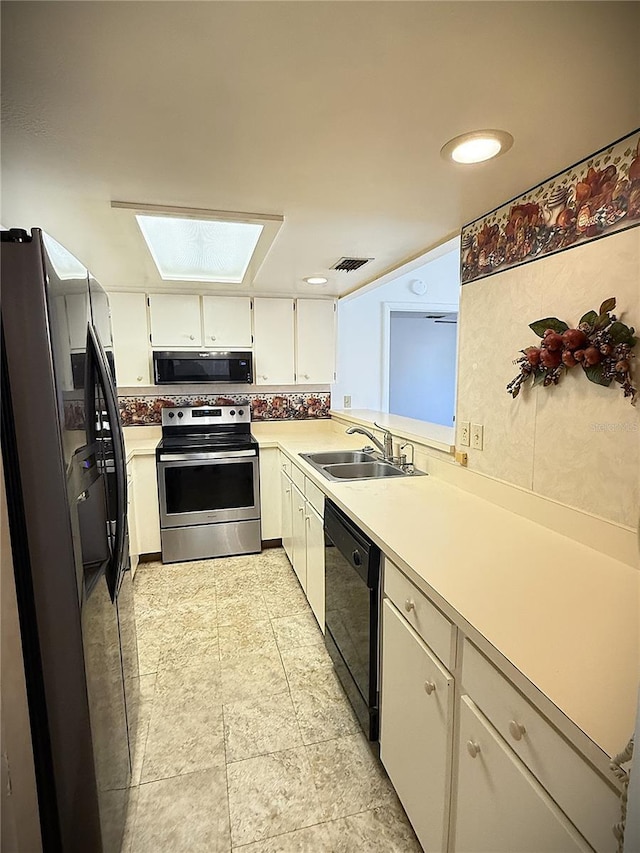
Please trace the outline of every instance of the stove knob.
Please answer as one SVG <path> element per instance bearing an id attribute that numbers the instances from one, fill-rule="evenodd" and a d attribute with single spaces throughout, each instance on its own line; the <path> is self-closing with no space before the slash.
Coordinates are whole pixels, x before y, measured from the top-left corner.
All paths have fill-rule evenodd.
<path id="1" fill-rule="evenodd" d="M 169 418 L 174 418 L 174 412 L 169 412 Z"/>
<path id="2" fill-rule="evenodd" d="M 238 413 L 241 417 L 244 413 L 244 410 L 240 409 Z"/>
<path id="3" fill-rule="evenodd" d="M 184 416 L 184 413 L 181 411 L 178 412 L 178 417 L 181 418 Z"/>
<path id="4" fill-rule="evenodd" d="M 229 416 L 234 416 L 236 414 L 235 410 L 231 410 L 229 414 L 231 415 Z"/>

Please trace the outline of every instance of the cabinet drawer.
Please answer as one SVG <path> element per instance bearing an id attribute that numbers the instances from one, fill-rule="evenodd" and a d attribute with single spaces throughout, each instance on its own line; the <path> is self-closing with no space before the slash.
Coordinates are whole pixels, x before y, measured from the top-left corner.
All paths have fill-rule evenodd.
<path id="1" fill-rule="evenodd" d="M 283 472 L 291 479 L 291 474 L 292 464 L 290 460 L 283 454 L 281 454 L 281 467 Z"/>
<path id="2" fill-rule="evenodd" d="M 305 482 L 306 478 L 304 474 L 296 465 L 292 463 L 291 466 L 291 477 L 293 481 L 298 487 L 303 494 L 305 490 Z"/>
<path id="3" fill-rule="evenodd" d="M 388 597 L 441 661 L 450 669 L 453 665 L 453 653 L 454 626 L 389 559 L 385 557 L 384 578 L 384 593 Z"/>
<path id="4" fill-rule="evenodd" d="M 324 494 L 309 478 L 305 478 L 305 496 L 311 505 L 322 518 L 324 514 Z"/>
<path id="5" fill-rule="evenodd" d="M 579 754 L 484 656 L 469 641 L 465 639 L 462 674 L 462 691 L 470 695 L 477 705 L 598 853 L 614 853 L 617 845 L 611 828 L 620 818 L 619 797 Z"/>

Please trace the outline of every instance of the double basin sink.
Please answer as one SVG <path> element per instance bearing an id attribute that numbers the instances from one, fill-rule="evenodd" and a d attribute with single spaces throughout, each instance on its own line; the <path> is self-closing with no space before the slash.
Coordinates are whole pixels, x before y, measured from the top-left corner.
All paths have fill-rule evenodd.
<path id="1" fill-rule="evenodd" d="M 328 452 L 304 453 L 299 455 L 330 480 L 343 481 L 392 477 L 403 477 L 411 475 L 392 463 L 381 460 L 376 453 L 364 451 L 332 451 Z"/>

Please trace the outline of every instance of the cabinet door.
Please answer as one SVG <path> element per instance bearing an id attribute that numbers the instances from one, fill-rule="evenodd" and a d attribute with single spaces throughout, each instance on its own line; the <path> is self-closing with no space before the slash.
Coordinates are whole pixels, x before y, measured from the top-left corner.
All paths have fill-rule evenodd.
<path id="1" fill-rule="evenodd" d="M 249 297 L 214 297 L 204 296 L 203 304 L 204 346 L 218 349 L 231 348 L 250 348 L 252 344 L 251 313 L 251 301 Z"/>
<path id="2" fill-rule="evenodd" d="M 415 830 L 425 853 L 442 853 L 446 850 L 449 806 L 449 785 L 452 739 L 453 678 L 439 663 L 423 642 L 387 599 L 383 602 L 381 730 L 381 759 Z"/>
<path id="3" fill-rule="evenodd" d="M 196 295 L 168 294 L 150 294 L 149 299 L 151 327 L 151 342 L 154 347 L 179 348 L 202 346 L 200 302 L 200 297 Z"/>
<path id="4" fill-rule="evenodd" d="M 161 552 L 159 512 L 158 492 L 155 455 L 141 455 L 133 457 L 133 498 L 135 505 L 137 541 L 138 554 L 155 554 Z"/>
<path id="5" fill-rule="evenodd" d="M 283 547 L 291 563 L 293 564 L 293 542 L 292 523 L 293 501 L 293 488 L 291 480 L 284 471 L 281 471 L 281 513 L 282 541 Z"/>
<path id="6" fill-rule="evenodd" d="M 325 628 L 325 575 L 324 552 L 324 537 L 323 520 L 307 500 L 306 509 L 306 592 L 307 598 L 320 627 L 324 634 Z"/>
<path id="7" fill-rule="evenodd" d="M 462 696 L 460 706 L 459 761 L 455 835 L 455 852 L 460 853 L 586 853 L 591 849 L 515 754 L 467 696 Z"/>
<path id="8" fill-rule="evenodd" d="M 296 487 L 292 485 L 293 504 L 292 513 L 292 536 L 293 568 L 303 589 L 306 593 L 307 584 L 306 577 L 307 572 L 306 561 L 306 523 L 305 519 L 306 501 L 304 497 Z"/>
<path id="9" fill-rule="evenodd" d="M 119 386 L 147 386 L 151 384 L 149 344 L 149 336 L 147 322 L 147 312 L 146 293 L 113 293 L 109 295 L 113 328 L 116 371 Z"/>
<path id="10" fill-rule="evenodd" d="M 289 299 L 263 298 L 255 298 L 254 303 L 254 348 L 256 379 L 256 384 L 270 385 L 279 384 L 291 384 L 295 383 L 294 370 L 294 323 L 293 300 Z"/>
<path id="11" fill-rule="evenodd" d="M 133 484 L 133 460 L 127 464 L 127 516 L 129 540 L 129 552 L 132 576 L 133 578 L 139 561 L 139 554 L 135 513 L 135 504 Z"/>
<path id="12" fill-rule="evenodd" d="M 335 304 L 333 300 L 320 300 L 298 299 L 296 304 L 297 360 L 296 376 L 298 383 L 333 383 L 335 376 Z"/>
<path id="13" fill-rule="evenodd" d="M 282 535 L 281 528 L 281 488 L 279 458 L 280 454 L 278 448 L 265 448 L 260 451 L 259 461 L 260 477 L 261 527 L 263 540 L 279 539 Z"/>

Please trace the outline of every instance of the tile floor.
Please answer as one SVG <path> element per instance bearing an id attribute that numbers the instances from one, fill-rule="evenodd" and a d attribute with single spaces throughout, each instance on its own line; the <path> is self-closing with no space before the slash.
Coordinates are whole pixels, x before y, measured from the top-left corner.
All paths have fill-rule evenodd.
<path id="1" fill-rule="evenodd" d="M 373 756 L 336 678 L 312 612 L 282 549 L 272 549 L 260 555 L 169 565 L 141 564 L 135 576 L 134 590 L 140 660 L 139 703 L 133 780 L 123 853 L 231 853 L 352 853 L 356 851 L 418 853 L 421 849 L 381 765 Z"/>

